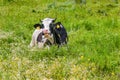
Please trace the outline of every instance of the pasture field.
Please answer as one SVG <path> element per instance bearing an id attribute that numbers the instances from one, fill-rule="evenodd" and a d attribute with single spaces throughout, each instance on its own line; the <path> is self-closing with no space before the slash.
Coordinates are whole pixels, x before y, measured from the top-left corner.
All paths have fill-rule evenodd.
<path id="1" fill-rule="evenodd" d="M 86 0 L 86 4 L 76 4 L 74 0 L 0 0 L 0 80 L 120 80 L 120 2 L 116 0 Z M 34 28 L 33 25 L 40 22 L 40 18 L 41 19 L 47 18 L 45 17 L 57 18 L 56 22 L 60 20 L 67 30 L 69 38 L 68 46 L 64 46 L 58 49 L 57 46 L 50 46 L 50 50 L 44 49 L 38 49 L 37 47 L 31 48 L 33 49 L 28 48 Z"/>

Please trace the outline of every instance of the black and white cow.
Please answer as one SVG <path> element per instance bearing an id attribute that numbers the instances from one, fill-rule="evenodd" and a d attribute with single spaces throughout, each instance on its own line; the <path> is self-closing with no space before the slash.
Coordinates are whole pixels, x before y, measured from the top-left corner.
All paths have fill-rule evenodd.
<path id="1" fill-rule="evenodd" d="M 46 18 L 40 21 L 42 22 L 40 24 L 36 24 L 34 25 L 35 29 L 34 33 L 33 31 L 32 39 L 30 45 L 30 47 L 32 47 L 36 45 L 38 45 L 39 48 L 43 48 L 45 45 L 49 45 L 56 44 L 59 46 L 65 44 L 67 44 L 68 38 L 66 30 L 62 24 L 61 23 L 61 22 L 54 23 L 56 19 L 48 18 Z"/>
<path id="2" fill-rule="evenodd" d="M 43 27 L 44 25 L 44 30 L 47 30 L 53 38 L 54 42 L 55 45 L 56 43 L 59 47 L 59 45 L 67 44 L 68 38 L 68 36 L 65 28 L 61 23 L 61 22 L 54 23 L 56 19 L 46 18 L 42 20 L 41 20 Z"/>

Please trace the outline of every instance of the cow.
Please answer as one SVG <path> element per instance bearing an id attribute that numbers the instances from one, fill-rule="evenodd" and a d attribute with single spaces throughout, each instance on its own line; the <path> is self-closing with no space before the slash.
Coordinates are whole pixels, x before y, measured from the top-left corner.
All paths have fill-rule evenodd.
<path id="1" fill-rule="evenodd" d="M 56 19 L 48 18 L 44 18 L 46 19 L 41 20 L 43 28 L 45 29 L 43 30 L 47 30 L 51 37 L 52 35 L 54 42 L 54 44 L 57 44 L 58 46 L 62 45 L 67 44 L 68 40 L 68 36 L 65 28 L 61 23 L 61 22 L 54 23 Z"/>
<path id="2" fill-rule="evenodd" d="M 43 48 L 45 46 L 49 46 L 54 44 L 59 46 L 58 47 L 62 45 L 67 44 L 68 40 L 68 36 L 65 28 L 61 23 L 62 22 L 59 22 L 55 23 L 55 20 L 57 19 L 48 18 L 44 18 L 46 19 L 41 20 L 41 23 L 37 24 L 34 25 L 35 29 L 34 33 L 33 31 L 32 39 L 30 45 L 30 47 L 32 47 L 36 45 L 38 45 L 39 48 Z"/>

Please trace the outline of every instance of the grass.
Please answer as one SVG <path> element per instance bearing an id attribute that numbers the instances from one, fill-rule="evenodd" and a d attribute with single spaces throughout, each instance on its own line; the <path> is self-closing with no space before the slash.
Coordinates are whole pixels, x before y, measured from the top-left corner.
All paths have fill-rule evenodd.
<path id="1" fill-rule="evenodd" d="M 120 25 L 119 20 L 120 22 L 119 2 L 113 2 L 112 0 L 108 1 L 107 0 L 101 1 L 87 1 L 86 5 L 81 5 L 77 4 L 73 1 L 69 0 L 65 1 L 66 0 L 56 0 L 58 1 L 53 0 L 49 1 L 49 0 L 2 0 L 0 3 L 0 80 L 45 80 L 101 80 L 119 80 L 120 78 L 120 32 L 119 28 Z M 51 46 L 50 50 L 44 49 L 39 49 L 36 47 L 32 49 L 29 49 L 28 46 L 30 42 L 32 33 L 34 30 L 33 25 L 40 22 L 40 19 L 47 18 L 45 17 L 57 18 L 57 21 L 61 21 L 67 30 L 69 37 L 68 47 L 65 46 L 58 49 L 57 46 Z"/>

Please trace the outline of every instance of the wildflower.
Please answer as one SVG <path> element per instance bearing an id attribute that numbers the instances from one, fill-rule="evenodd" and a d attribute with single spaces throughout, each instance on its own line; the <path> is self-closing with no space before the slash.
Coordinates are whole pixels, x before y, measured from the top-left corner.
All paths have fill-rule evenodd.
<path id="1" fill-rule="evenodd" d="M 81 59 L 85 58 L 83 57 L 85 56 L 80 56 Z"/>
<path id="2" fill-rule="evenodd" d="M 90 61 L 90 59 L 87 60 Z"/>
<path id="3" fill-rule="evenodd" d="M 114 77 L 115 73 L 114 72 L 111 73 Z"/>

